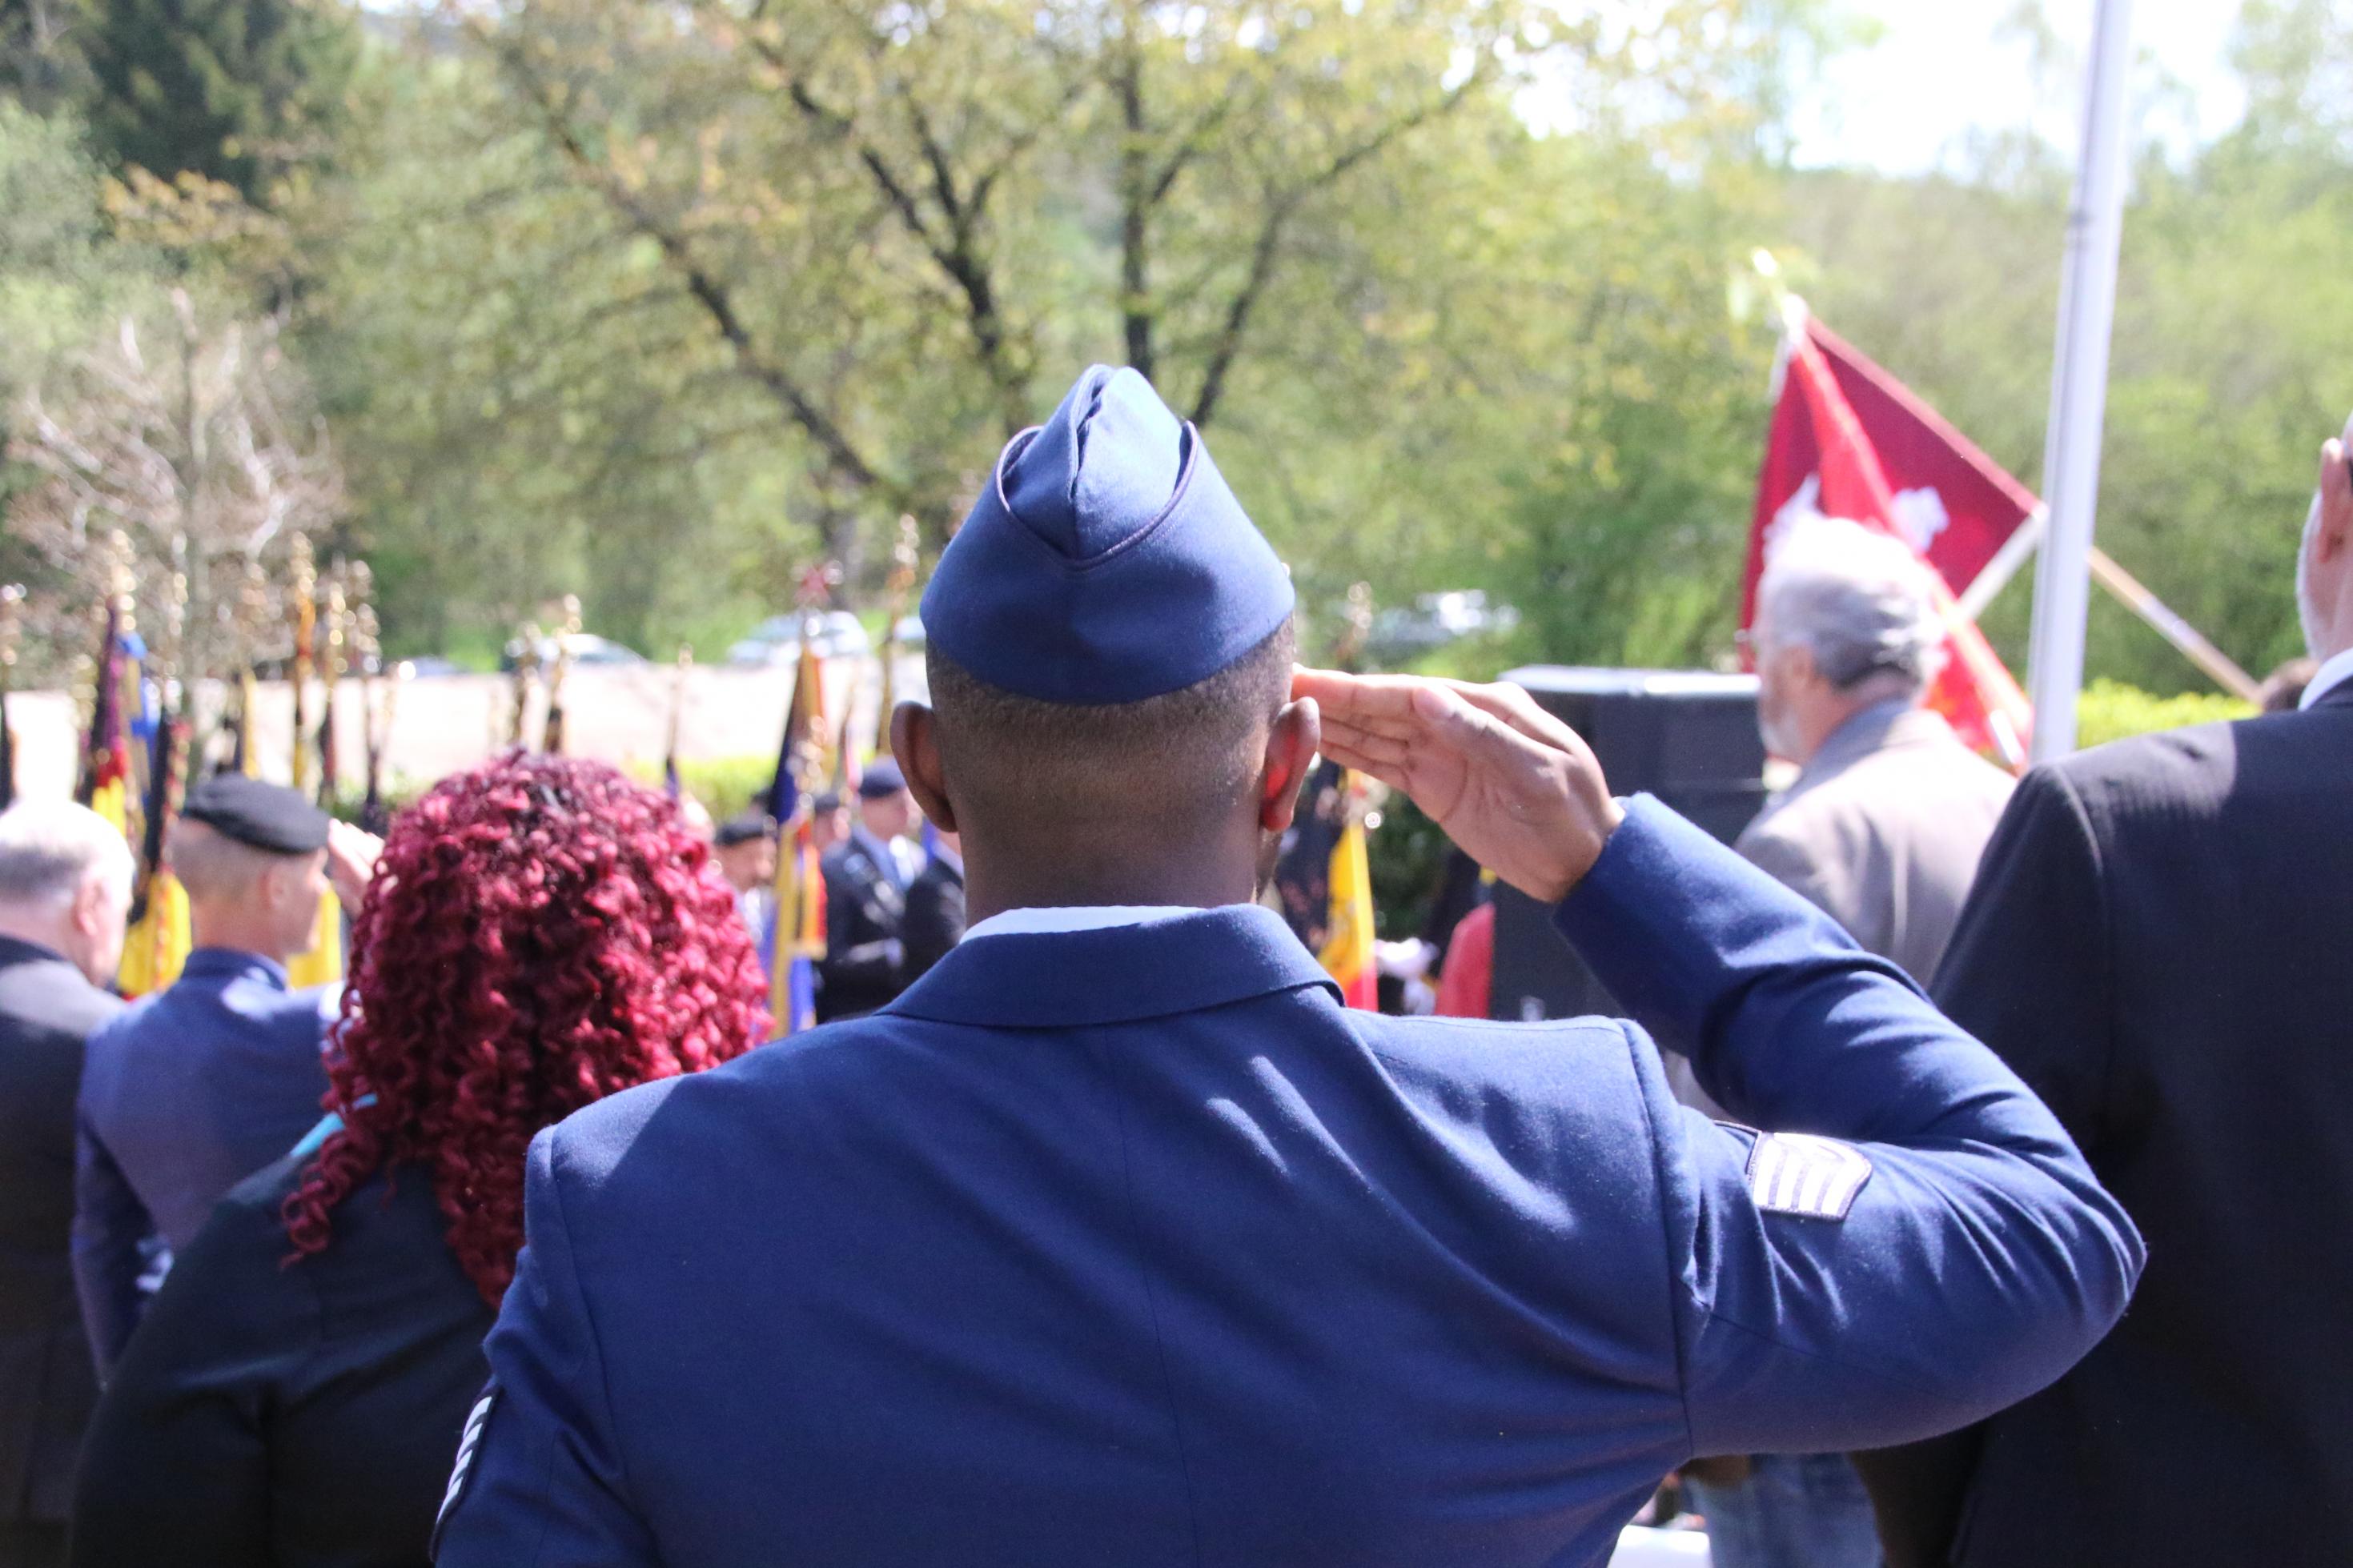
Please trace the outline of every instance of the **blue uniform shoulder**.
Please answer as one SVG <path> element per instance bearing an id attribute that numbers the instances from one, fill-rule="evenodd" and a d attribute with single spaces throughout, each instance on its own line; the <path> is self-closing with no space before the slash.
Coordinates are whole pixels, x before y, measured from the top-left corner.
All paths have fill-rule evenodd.
<path id="1" fill-rule="evenodd" d="M 669 1078 L 634 1086 L 582 1108 L 548 1131 L 554 1158 L 566 1178 L 595 1188 L 608 1179 L 626 1156 L 643 1158 L 663 1150 L 692 1151 L 712 1121 L 754 1100 L 764 1100 L 786 1086 L 778 1081 L 850 1068 L 866 1077 L 854 1053 L 840 1048 L 878 1033 L 881 1020 L 864 1018 L 836 1023 L 761 1046 L 706 1072 Z"/>

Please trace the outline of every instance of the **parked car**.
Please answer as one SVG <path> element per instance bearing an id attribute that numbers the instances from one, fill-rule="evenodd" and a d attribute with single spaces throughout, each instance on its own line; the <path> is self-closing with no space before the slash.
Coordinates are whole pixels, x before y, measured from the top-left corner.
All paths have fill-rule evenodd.
<path id="1" fill-rule="evenodd" d="M 536 655 L 541 669 L 552 668 L 560 654 L 568 654 L 573 666 L 639 666 L 649 662 L 642 654 L 623 645 L 595 634 L 550 635 L 541 639 Z M 521 638 L 512 639 L 502 651 L 500 668 L 504 672 L 512 672 L 520 661 L 523 647 Z"/>
<path id="2" fill-rule="evenodd" d="M 761 622 L 727 651 L 726 662 L 736 665 L 781 665 L 797 662 L 801 652 L 800 637 L 804 617 L 797 615 L 775 616 Z M 821 614 L 813 650 L 820 658 L 864 654 L 871 650 L 871 639 L 856 616 L 848 611 L 837 610 Z"/>

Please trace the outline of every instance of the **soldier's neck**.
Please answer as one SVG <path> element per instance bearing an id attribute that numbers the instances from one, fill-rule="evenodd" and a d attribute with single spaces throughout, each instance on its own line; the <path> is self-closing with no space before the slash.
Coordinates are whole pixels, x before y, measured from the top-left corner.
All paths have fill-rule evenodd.
<path id="1" fill-rule="evenodd" d="M 1054 854 L 1029 846 L 990 844 L 980 834 L 967 830 L 964 843 L 967 918 L 971 924 L 1008 909 L 1119 906 L 1209 908 L 1251 900 L 1259 882 L 1259 848 L 1251 838 L 1238 838 L 1236 842 L 1182 846 L 1163 854 L 1145 854 L 1134 844 L 1106 846 L 1096 851 L 1067 845 Z"/>

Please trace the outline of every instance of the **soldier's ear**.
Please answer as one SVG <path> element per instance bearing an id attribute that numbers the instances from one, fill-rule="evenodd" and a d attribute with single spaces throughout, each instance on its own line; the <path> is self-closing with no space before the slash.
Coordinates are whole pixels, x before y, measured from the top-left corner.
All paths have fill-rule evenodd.
<path id="1" fill-rule="evenodd" d="M 936 739 L 934 714 L 926 705 L 911 700 L 899 703 L 891 717 L 891 746 L 909 789 L 927 819 L 943 831 L 959 831 L 953 806 L 948 798 Z"/>
<path id="2" fill-rule="evenodd" d="M 1320 710 L 1313 697 L 1288 701 L 1277 713 L 1269 736 L 1261 778 L 1259 819 L 1261 829 L 1277 834 L 1290 826 L 1304 779 L 1321 744 Z"/>

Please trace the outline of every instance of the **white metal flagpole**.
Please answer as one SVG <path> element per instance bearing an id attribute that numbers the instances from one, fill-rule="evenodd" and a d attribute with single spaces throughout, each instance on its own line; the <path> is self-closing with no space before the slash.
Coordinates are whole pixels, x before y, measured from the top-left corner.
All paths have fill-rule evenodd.
<path id="1" fill-rule="evenodd" d="M 2030 660 L 2030 691 L 2034 715 L 2031 759 L 2038 763 L 2073 752 L 2076 735 L 2075 705 L 2082 681 L 2090 554 L 2094 531 L 2126 166 L 2126 123 L 2132 0 L 2095 0 L 2083 144 L 2067 231 L 2044 467 L 2044 491 L 2051 515 L 2037 569 Z"/>

